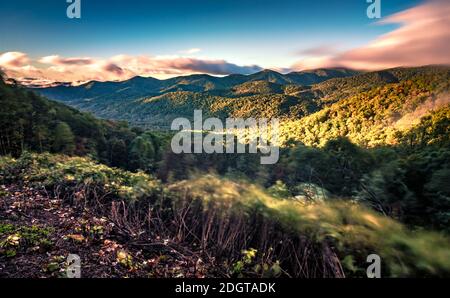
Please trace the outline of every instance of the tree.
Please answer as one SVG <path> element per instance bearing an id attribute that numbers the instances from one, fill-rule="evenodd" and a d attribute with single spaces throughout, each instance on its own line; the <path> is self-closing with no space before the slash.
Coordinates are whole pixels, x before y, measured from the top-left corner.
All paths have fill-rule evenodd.
<path id="1" fill-rule="evenodd" d="M 155 152 L 155 150 L 151 142 L 140 136 L 134 139 L 130 146 L 130 166 L 133 170 L 138 169 L 145 170 L 149 170 L 153 163 Z"/>
<path id="2" fill-rule="evenodd" d="M 126 168 L 127 166 L 128 156 L 127 147 L 124 141 L 124 140 L 114 137 L 108 141 L 109 162 L 112 166 Z"/>
<path id="3" fill-rule="evenodd" d="M 55 136 L 53 144 L 53 151 L 58 152 L 60 152 L 66 154 L 72 154 L 75 150 L 75 138 L 70 127 L 67 123 L 63 122 L 59 122 L 56 127 L 55 130 Z"/>

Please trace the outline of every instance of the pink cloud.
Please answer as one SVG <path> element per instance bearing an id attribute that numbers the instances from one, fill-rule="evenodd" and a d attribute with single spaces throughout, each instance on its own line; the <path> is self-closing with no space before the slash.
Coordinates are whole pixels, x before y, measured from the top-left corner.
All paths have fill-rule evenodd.
<path id="1" fill-rule="evenodd" d="M 179 70 L 187 72 L 193 72 L 206 73 L 220 75 L 224 75 L 234 73 L 240 73 L 247 74 L 255 72 L 262 69 L 258 66 L 254 65 L 248 66 L 241 66 L 228 62 L 224 60 L 209 60 L 192 58 L 180 57 L 175 58 L 165 59 L 156 59 L 155 62 L 159 69 L 164 69 L 168 70 L 172 69 L 175 70 Z"/>
<path id="2" fill-rule="evenodd" d="M 450 2 L 447 0 L 430 0 L 423 4 L 393 15 L 386 18 L 377 24 L 400 24 L 400 27 L 387 34 L 382 36 L 363 47 L 347 51 L 343 53 L 335 55 L 320 55 L 300 61 L 294 64 L 293 68 L 297 69 L 321 67 L 328 67 L 341 66 L 360 69 L 379 69 L 400 66 L 412 66 L 434 64 L 450 64 Z"/>
<path id="3" fill-rule="evenodd" d="M 61 57 L 57 55 L 54 55 L 50 56 L 42 57 L 39 61 L 39 62 L 44 64 L 63 65 L 89 65 L 94 63 L 94 60 L 90 58 L 80 58 L 76 57 L 72 58 L 61 58 Z"/>
<path id="4" fill-rule="evenodd" d="M 108 63 L 104 65 L 103 68 L 104 71 L 112 73 L 117 75 L 120 76 L 124 74 L 124 70 L 120 67 L 113 63 Z"/>
<path id="5" fill-rule="evenodd" d="M 321 45 L 305 49 L 299 51 L 295 54 L 301 55 L 310 56 L 324 56 L 337 54 L 339 51 L 336 45 L 332 44 L 325 44 Z"/>
<path id="6" fill-rule="evenodd" d="M 29 60 L 28 56 L 24 53 L 20 52 L 5 52 L 7 53 L 0 54 L 0 67 L 9 68 L 17 68 L 22 67 L 28 64 Z"/>
<path id="7" fill-rule="evenodd" d="M 141 55 L 141 56 L 118 55 L 107 59 L 101 59 L 89 57 L 61 57 L 57 55 L 46 56 L 31 62 L 26 54 L 17 52 L 9 52 L 0 55 L 0 66 L 3 65 L 8 76 L 18 79 L 34 78 L 42 81 L 57 81 L 74 82 L 96 80 L 102 81 L 111 80 L 122 80 L 130 78 L 137 75 L 148 76 L 160 76 L 164 77 L 176 75 L 182 75 L 194 73 L 205 73 L 221 75 L 233 73 L 252 73 L 261 69 L 259 66 L 241 66 L 222 60 L 201 59 L 175 56 L 161 56 L 157 57 Z M 38 62 L 35 66 L 25 65 L 29 62 L 31 63 Z"/>
<path id="8" fill-rule="evenodd" d="M 147 56 L 140 56 L 118 55 L 109 59 L 123 68 L 127 68 L 134 71 L 136 73 L 149 73 L 172 74 L 195 73 L 206 73 L 220 75 L 235 73 L 241 73 L 246 74 L 261 70 L 261 67 L 256 65 L 242 66 L 222 60 L 200 59 L 196 58 L 173 56 L 161 56 L 157 57 Z"/>

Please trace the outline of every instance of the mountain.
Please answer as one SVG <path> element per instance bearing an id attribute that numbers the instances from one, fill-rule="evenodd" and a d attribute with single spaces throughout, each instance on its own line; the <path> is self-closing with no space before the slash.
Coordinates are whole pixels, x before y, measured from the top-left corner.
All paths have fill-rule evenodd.
<path id="1" fill-rule="evenodd" d="M 251 81 L 238 85 L 234 86 L 232 89 L 232 94 L 236 96 L 249 95 L 260 94 L 281 93 L 282 91 L 282 86 L 283 85 L 264 80 L 260 80 L 256 81 Z"/>
<path id="2" fill-rule="evenodd" d="M 273 83 L 275 83 L 283 85 L 294 83 L 294 81 L 290 79 L 286 76 L 282 74 L 272 70 L 267 69 L 248 76 L 248 80 L 246 81 L 265 81 Z"/>
<path id="3" fill-rule="evenodd" d="M 342 68 L 335 68 L 333 69 L 321 69 L 307 70 L 299 72 L 292 72 L 285 75 L 272 70 L 265 70 L 248 76 L 248 81 L 265 81 L 278 84 L 285 85 L 291 84 L 306 85 L 311 85 L 319 83 L 334 78 L 350 77 L 361 73 L 361 72 L 353 70 Z"/>
<path id="4" fill-rule="evenodd" d="M 47 97 L 54 100 L 72 102 L 72 101 L 105 99 L 110 100 L 127 100 L 134 99 L 171 92 L 179 91 L 208 92 L 220 90 L 229 90 L 235 86 L 248 82 L 257 81 L 265 81 L 283 85 L 292 84 L 308 85 L 321 82 L 331 78 L 351 76 L 358 72 L 345 69 L 331 69 L 329 70 L 322 70 L 292 73 L 285 75 L 279 73 L 271 70 L 266 70 L 247 76 L 234 74 L 223 77 L 216 77 L 204 74 L 177 77 L 164 80 L 160 80 L 153 78 L 136 77 L 122 82 L 103 82 L 93 81 L 77 86 L 71 86 L 63 85 L 47 88 L 34 88 L 34 90 Z"/>
<path id="5" fill-rule="evenodd" d="M 113 96 L 120 98 L 130 98 L 139 97 L 143 94 L 150 94 L 159 92 L 161 85 L 159 80 L 153 78 L 135 77 L 134 78 L 120 82 L 105 82 L 93 81 L 77 86 L 73 86 L 61 85 L 56 87 L 46 88 L 38 88 L 32 89 L 49 98 L 60 101 L 86 100 L 87 101 L 104 97 Z"/>
<path id="6" fill-rule="evenodd" d="M 92 112 L 97 116 L 109 119 L 124 120 L 147 127 L 167 127 L 171 120 L 178 115 L 191 114 L 192 108 L 204 108 L 207 112 L 212 108 L 204 102 L 210 101 L 224 104 L 238 97 L 249 97 L 247 100 L 261 102 L 254 96 L 266 94 L 272 97 L 276 96 L 278 104 L 282 104 L 287 101 L 295 105 L 295 100 L 291 96 L 296 96 L 298 92 L 310 89 L 301 86 L 325 81 L 328 79 L 346 77 L 359 72 L 346 69 L 322 69 L 309 71 L 291 73 L 286 75 L 270 70 L 266 70 L 250 75 L 242 75 L 234 74 L 223 77 L 216 77 L 204 74 L 177 77 L 165 80 L 159 80 L 154 78 L 136 77 L 120 82 L 105 82 L 93 81 L 77 86 L 62 85 L 48 88 L 34 88 L 30 89 L 48 98 L 65 103 L 82 110 Z M 181 96 L 177 103 L 172 100 L 179 95 Z M 218 110 L 229 109 L 224 105 L 223 109 L 217 106 Z M 300 101 L 307 97 L 305 92 Z M 228 112 L 219 111 L 223 114 Z"/>
<path id="7" fill-rule="evenodd" d="M 354 76 L 360 74 L 361 72 L 349 69 L 341 68 L 337 68 L 333 69 L 321 69 L 309 70 L 298 72 L 292 72 L 286 75 L 289 80 L 297 84 L 304 85 L 311 85 L 319 83 L 334 78 L 340 78 Z"/>

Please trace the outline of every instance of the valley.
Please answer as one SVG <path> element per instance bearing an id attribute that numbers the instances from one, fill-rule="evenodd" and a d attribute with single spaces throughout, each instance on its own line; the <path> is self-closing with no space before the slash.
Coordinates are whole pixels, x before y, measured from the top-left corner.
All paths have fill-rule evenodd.
<path id="1" fill-rule="evenodd" d="M 347 77 L 356 74 L 356 71 L 344 69 L 319 70 L 283 75 L 274 71 L 266 70 L 249 76 L 241 75 L 231 75 L 223 77 L 215 77 L 207 75 L 193 75 L 185 77 L 179 77 L 162 81 L 151 78 L 136 77 L 124 82 L 90 82 L 84 85 L 74 87 L 65 85 L 51 88 L 33 89 L 51 99 L 63 102 L 82 110 L 91 112 L 100 117 L 110 119 L 122 120 L 149 128 L 167 128 L 177 114 L 192 115 L 195 108 L 203 108 L 208 114 L 221 115 L 229 114 L 230 105 L 245 105 L 245 102 L 254 102 L 263 100 L 280 102 L 276 105 L 291 105 L 298 101 L 313 98 L 315 90 L 310 92 L 309 88 L 301 87 L 325 81 L 331 78 Z M 261 98 L 263 94 L 266 99 Z"/>

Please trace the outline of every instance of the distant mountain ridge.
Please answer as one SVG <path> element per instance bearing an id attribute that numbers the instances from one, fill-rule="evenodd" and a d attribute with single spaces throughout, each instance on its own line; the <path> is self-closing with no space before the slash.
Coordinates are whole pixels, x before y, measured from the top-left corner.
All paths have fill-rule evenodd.
<path id="1" fill-rule="evenodd" d="M 236 86 L 247 82 L 260 81 L 265 81 L 282 85 L 292 84 L 301 85 L 310 85 L 322 82 L 332 78 L 336 78 L 352 76 L 361 72 L 343 68 L 337 68 L 335 69 L 321 69 L 298 72 L 292 72 L 285 75 L 272 70 L 265 70 L 249 75 L 242 75 L 234 74 L 223 77 L 217 77 L 205 74 L 197 74 L 172 78 L 164 80 L 160 80 L 150 77 L 145 77 L 137 76 L 125 81 L 117 82 L 108 82 L 93 81 L 77 86 L 69 86 L 66 84 L 44 88 L 32 88 L 48 98 L 60 101 L 89 100 L 114 94 L 122 98 L 140 98 L 170 92 L 180 91 L 203 92 L 218 90 L 228 90 Z"/>

